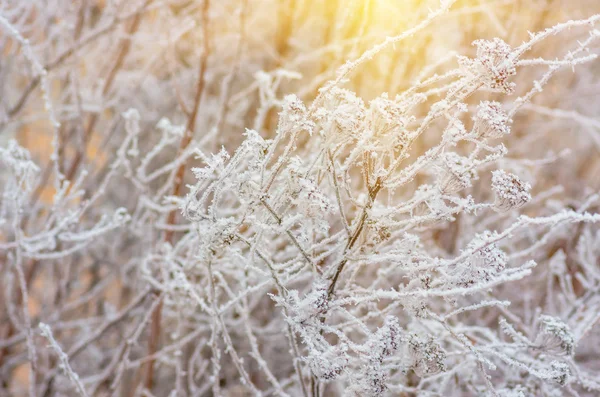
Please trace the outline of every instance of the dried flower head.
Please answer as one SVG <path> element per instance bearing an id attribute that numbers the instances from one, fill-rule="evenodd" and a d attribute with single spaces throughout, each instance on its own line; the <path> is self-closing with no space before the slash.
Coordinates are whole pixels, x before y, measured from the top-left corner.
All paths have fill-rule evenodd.
<path id="1" fill-rule="evenodd" d="M 410 366 L 419 377 L 435 374 L 441 372 L 446 371 L 445 361 L 446 359 L 446 354 L 438 342 L 437 343 L 431 335 L 424 338 L 415 334 L 411 334 L 408 338 L 408 351 L 411 362 Z"/>
<path id="2" fill-rule="evenodd" d="M 339 134 L 343 136 L 352 135 L 356 135 L 360 133 L 365 117 L 366 111 L 364 103 L 362 99 L 356 96 L 354 92 L 334 86 L 328 93 L 325 102 L 323 110 L 320 114 L 321 124 L 324 130 L 333 132 L 335 136 Z"/>
<path id="3" fill-rule="evenodd" d="M 454 193 L 471 186 L 471 180 L 475 178 L 476 174 L 469 159 L 461 156 L 454 152 L 446 152 L 442 159 L 440 183 L 440 188 L 443 193 L 448 194 Z"/>
<path id="4" fill-rule="evenodd" d="M 403 303 L 403 308 L 417 318 L 426 318 L 428 313 L 429 308 L 428 308 L 427 304 L 424 300 L 419 297 L 408 297 Z"/>
<path id="5" fill-rule="evenodd" d="M 16 140 L 10 140 L 6 148 L 0 148 L 0 162 L 4 163 L 12 172 L 16 180 L 18 186 L 25 191 L 30 191 L 33 187 L 36 177 L 39 171 L 39 167 L 32 161 L 29 151 L 18 144 Z"/>
<path id="6" fill-rule="evenodd" d="M 401 340 L 401 328 L 396 317 L 391 316 L 386 316 L 384 323 L 369 339 L 365 345 L 366 351 L 366 363 L 361 366 L 361 372 L 359 376 L 359 380 L 353 388 L 358 395 L 365 396 L 381 396 L 387 389 L 387 372 L 383 364 L 385 359 L 391 356 L 398 350 Z"/>
<path id="7" fill-rule="evenodd" d="M 467 74 L 472 76 L 477 79 L 481 79 L 486 87 L 494 92 L 513 93 L 515 84 L 508 81 L 510 77 L 516 74 L 515 61 L 512 57 L 512 49 L 507 43 L 497 37 L 492 40 L 477 40 L 472 43 L 477 47 L 477 55 L 475 59 L 463 57 L 459 57 L 459 62 L 465 70 Z"/>
<path id="8" fill-rule="evenodd" d="M 316 282 L 311 291 L 305 295 L 305 297 L 300 301 L 298 303 L 299 312 L 310 317 L 315 318 L 326 313 L 329 308 L 329 301 L 327 295 L 327 287 L 325 283 L 320 282 Z"/>
<path id="9" fill-rule="evenodd" d="M 369 231 L 369 237 L 373 244 L 378 244 L 387 240 L 391 237 L 391 232 L 389 227 L 379 220 L 373 219 L 369 219 L 367 224 Z"/>
<path id="10" fill-rule="evenodd" d="M 406 109 L 399 102 L 389 99 L 386 93 L 374 99 L 369 103 L 368 116 L 371 130 L 375 136 L 379 136 L 387 134 L 400 132 L 406 126 L 406 121 L 405 117 Z"/>
<path id="11" fill-rule="evenodd" d="M 539 345 L 550 351 L 561 354 L 571 355 L 574 353 L 575 343 L 575 338 L 568 325 L 558 318 L 552 316 L 544 315 L 540 317 L 540 323 L 539 330 L 536 341 L 538 345 Z"/>
<path id="12" fill-rule="evenodd" d="M 493 171 L 492 184 L 492 189 L 496 196 L 494 205 L 496 210 L 501 212 L 519 208 L 531 200 L 531 196 L 529 192 L 531 188 L 530 184 L 524 182 L 515 175 L 513 174 L 507 173 L 502 170 Z"/>
<path id="13" fill-rule="evenodd" d="M 373 364 L 369 365 L 362 366 L 362 374 L 354 387 L 349 391 L 353 391 L 357 396 L 380 397 L 388 388 L 386 384 L 387 380 L 387 375 L 386 373 L 380 364 Z"/>
<path id="14" fill-rule="evenodd" d="M 339 346 L 328 346 L 325 351 L 323 351 L 312 349 L 309 354 L 305 359 L 311 369 L 312 372 L 317 378 L 325 380 L 333 380 L 337 378 L 348 365 L 348 359 L 343 348 Z"/>
<path id="15" fill-rule="evenodd" d="M 444 138 L 450 143 L 454 146 L 456 146 L 456 143 L 463 139 L 467 136 L 467 132 L 465 127 L 461 120 L 457 119 L 451 119 L 448 126 L 444 132 Z"/>
<path id="16" fill-rule="evenodd" d="M 504 270 L 508 261 L 508 256 L 494 243 L 488 243 L 494 237 L 493 233 L 486 231 L 475 236 L 467 246 L 467 251 L 472 250 L 476 251 L 465 261 L 457 266 L 456 276 L 458 285 L 467 286 L 480 282 L 490 281 L 493 277 Z"/>
<path id="17" fill-rule="evenodd" d="M 475 125 L 475 130 L 480 137 L 493 139 L 500 138 L 510 133 L 510 126 L 511 120 L 504 110 L 502 108 L 501 104 L 497 102 L 483 101 L 479 105 L 476 115 L 474 119 Z"/>
<path id="18" fill-rule="evenodd" d="M 371 360 L 381 361 L 385 358 L 391 356 L 399 347 L 401 335 L 401 328 L 396 317 L 391 316 L 387 316 L 384 321 L 384 323 L 370 339 L 368 344 Z"/>
<path id="19" fill-rule="evenodd" d="M 278 133 L 298 132 L 303 130 L 308 132 L 310 135 L 313 132 L 315 125 L 313 121 L 309 119 L 307 110 L 304 104 L 296 95 L 290 94 L 285 97 L 282 105 L 282 109 L 279 115 Z"/>
<path id="20" fill-rule="evenodd" d="M 551 368 L 549 374 L 549 378 L 560 385 L 566 385 L 568 380 L 571 375 L 571 369 L 567 363 L 556 361 L 551 362 Z"/>

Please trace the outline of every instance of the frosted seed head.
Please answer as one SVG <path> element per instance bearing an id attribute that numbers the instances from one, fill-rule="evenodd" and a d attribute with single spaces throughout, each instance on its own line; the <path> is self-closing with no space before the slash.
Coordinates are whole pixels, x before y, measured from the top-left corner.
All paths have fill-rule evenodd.
<path id="1" fill-rule="evenodd" d="M 477 40 L 472 43 L 477 47 L 477 53 L 476 58 L 459 57 L 459 62 L 466 74 L 482 81 L 485 87 L 494 92 L 513 93 L 516 84 L 509 82 L 509 78 L 516 74 L 515 62 L 512 56 L 512 49 L 507 43 L 497 37 L 491 40 Z"/>
<path id="2" fill-rule="evenodd" d="M 401 328 L 396 317 L 391 316 L 387 316 L 384 321 L 384 323 L 370 339 L 368 344 L 370 361 L 375 361 L 382 362 L 385 358 L 394 354 L 399 348 L 402 329 Z"/>
<path id="3" fill-rule="evenodd" d="M 308 132 L 310 135 L 313 132 L 315 125 L 313 121 L 309 119 L 307 110 L 304 104 L 296 95 L 290 94 L 285 97 L 282 105 L 282 109 L 279 115 L 278 133 L 288 133 L 294 131 L 299 131 L 303 130 Z"/>
<path id="4" fill-rule="evenodd" d="M 563 362 L 553 361 L 551 364 L 550 377 L 552 380 L 562 386 L 567 384 L 568 380 L 571 375 L 571 371 L 569 365 Z"/>
<path id="5" fill-rule="evenodd" d="M 341 134 L 342 138 L 348 135 L 359 135 L 362 130 L 362 125 L 365 119 L 366 111 L 364 103 L 362 99 L 357 97 L 355 93 L 345 89 L 334 87 L 328 94 L 326 98 L 324 108 L 320 109 L 319 115 L 326 129 L 331 129 L 336 135 Z"/>
<path id="6" fill-rule="evenodd" d="M 531 196 L 529 192 L 531 188 L 530 184 L 523 181 L 513 174 L 507 173 L 501 170 L 493 171 L 492 184 L 492 189 L 496 195 L 494 206 L 497 211 L 502 212 L 521 207 L 531 200 Z"/>
<path id="7" fill-rule="evenodd" d="M 412 333 L 408 339 L 408 352 L 412 361 L 411 366 L 415 373 L 420 377 L 428 375 L 432 375 L 446 370 L 445 362 L 446 358 L 446 354 L 438 343 L 430 336 L 424 338 Z"/>
<path id="8" fill-rule="evenodd" d="M 454 152 L 446 152 L 442 159 L 442 168 L 440 180 L 440 190 L 446 194 L 452 194 L 471 186 L 471 180 L 475 178 L 476 174 L 468 158 L 461 156 Z"/>
<path id="9" fill-rule="evenodd" d="M 501 138 L 510 133 L 510 126 L 511 120 L 498 102 L 482 101 L 479 106 L 475 117 L 474 118 L 476 132 L 480 137 L 494 139 Z"/>
<path id="10" fill-rule="evenodd" d="M 40 169 L 32 160 L 29 151 L 18 144 L 16 140 L 10 139 L 6 148 L 0 147 L 0 169 L 7 167 L 15 178 L 16 184 L 23 193 L 31 191 L 33 188 L 40 170 Z"/>
<path id="11" fill-rule="evenodd" d="M 348 358 L 344 349 L 337 346 L 328 346 L 325 351 L 318 351 L 313 349 L 305 360 L 307 361 L 314 375 L 320 379 L 327 380 L 333 380 L 339 377 L 348 364 Z"/>
<path id="12" fill-rule="evenodd" d="M 568 325 L 558 318 L 546 315 L 542 315 L 540 321 L 539 332 L 537 336 L 537 343 L 548 350 L 561 354 L 571 355 L 574 353 L 575 345 L 575 338 Z"/>
<path id="13" fill-rule="evenodd" d="M 369 237 L 373 244 L 378 244 L 382 242 L 387 241 L 391 236 L 391 232 L 388 226 L 379 221 L 375 219 L 369 219 L 367 224 L 369 232 Z"/>
<path id="14" fill-rule="evenodd" d="M 467 251 L 471 250 L 475 251 L 466 261 L 458 265 L 455 276 L 458 284 L 466 287 L 481 282 L 488 282 L 505 269 L 508 261 L 508 256 L 494 243 L 486 243 L 495 236 L 491 232 L 487 231 L 474 237 L 467 247 Z"/>
<path id="15" fill-rule="evenodd" d="M 388 99 L 387 94 L 384 93 L 383 95 L 372 100 L 369 104 L 368 116 L 371 130 L 375 136 L 379 136 L 387 134 L 400 132 L 406 126 L 405 111 L 406 111 L 402 105 L 393 100 Z"/>

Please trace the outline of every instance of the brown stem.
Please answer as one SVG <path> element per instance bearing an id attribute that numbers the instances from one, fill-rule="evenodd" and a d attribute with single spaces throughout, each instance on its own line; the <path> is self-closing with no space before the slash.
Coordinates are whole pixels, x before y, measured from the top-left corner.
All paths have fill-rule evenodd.
<path id="1" fill-rule="evenodd" d="M 142 15 L 137 13 L 127 31 L 127 36 L 121 40 L 119 51 L 116 60 L 108 74 L 103 87 L 102 94 L 103 97 L 107 95 L 112 86 L 118 72 L 122 67 L 126 57 L 130 51 L 131 45 L 131 36 L 135 34 L 139 28 Z M 93 114 L 90 118 L 84 136 L 84 141 L 83 148 L 77 152 L 75 157 L 66 175 L 67 180 L 72 180 L 80 164 L 83 159 L 94 129 L 98 119 L 98 114 Z M 149 4 L 151 0 L 147 0 L 143 8 L 144 8 Z"/>
<path id="2" fill-rule="evenodd" d="M 210 0 L 205 0 L 203 5 L 202 14 L 203 46 L 198 75 L 198 79 L 196 89 L 193 107 L 187 122 L 186 131 L 180 142 L 179 151 L 179 156 L 186 150 L 192 139 L 195 128 L 197 115 L 205 85 L 205 74 L 207 66 L 207 61 L 210 51 L 210 39 L 208 28 Z M 148 355 L 152 357 L 157 352 L 161 330 L 162 305 L 162 300 L 157 306 L 152 315 L 150 330 L 150 336 L 148 342 Z M 182 163 L 176 171 L 173 188 L 171 192 L 173 196 L 179 196 L 183 185 L 183 181 L 186 168 L 186 164 Z M 145 387 L 148 391 L 152 389 L 154 377 L 154 366 L 155 358 L 151 358 L 146 365 L 145 372 Z M 171 210 L 167 217 L 166 225 L 174 225 L 176 220 L 176 210 Z M 174 231 L 170 229 L 165 231 L 164 237 L 164 241 L 168 243 L 172 243 Z"/>
<path id="3" fill-rule="evenodd" d="M 362 211 L 359 222 L 356 227 L 344 250 L 343 258 L 337 266 L 336 271 L 331 280 L 328 290 L 328 300 L 333 295 L 337 281 L 345 266 L 348 260 L 347 256 L 348 251 L 352 249 L 361 234 L 368 215 L 367 211 L 371 206 L 377 195 L 383 186 L 383 182 L 380 176 L 378 178 L 373 186 L 369 188 L 369 201 L 367 205 Z"/>
<path id="4" fill-rule="evenodd" d="M 210 0 L 205 0 L 202 13 L 203 39 L 203 50 L 201 58 L 193 107 L 186 126 L 186 131 L 180 142 L 179 151 L 179 156 L 187 149 L 192 139 L 195 128 L 197 115 L 205 85 L 205 74 L 210 48 L 210 38 L 208 32 L 208 12 L 210 4 Z M 184 175 L 186 168 L 186 164 L 182 163 L 176 171 L 174 183 L 172 191 L 172 196 L 179 196 L 182 188 Z M 172 225 L 175 223 L 176 209 L 169 212 L 167 219 L 167 225 Z M 171 243 L 174 231 L 172 230 L 166 230 L 164 241 Z"/>
<path id="5" fill-rule="evenodd" d="M 4 335 L 0 334 L 3 340 L 7 340 L 11 338 L 14 334 L 16 330 L 13 323 L 6 317 L 6 327 L 4 333 Z M 25 273 L 25 285 L 30 285 L 37 268 L 35 261 L 31 266 L 30 265 Z M 8 346 L 0 349 L 0 369 L 3 362 L 8 353 L 10 348 Z M 23 294 L 15 294 L 15 306 L 21 305 L 22 301 Z M 3 388 L 5 385 L 5 379 L 0 379 L 0 388 Z M 7 301 L 4 305 L 8 305 Z M 8 314 L 5 316 L 8 317 Z M 4 319 L 1 320 L 4 322 Z"/>

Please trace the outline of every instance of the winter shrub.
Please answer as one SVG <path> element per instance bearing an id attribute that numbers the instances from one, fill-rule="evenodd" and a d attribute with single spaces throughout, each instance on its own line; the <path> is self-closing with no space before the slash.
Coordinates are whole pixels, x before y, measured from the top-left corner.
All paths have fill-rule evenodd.
<path id="1" fill-rule="evenodd" d="M 520 1 L 453 1 L 398 2 L 367 0 L 345 2 L 226 0 L 58 1 L 6 1 L 0 5 L 2 55 L 0 59 L 0 175 L 2 194 L 0 210 L 0 391 L 2 395 L 311 396 L 590 396 L 599 394 L 600 251 L 598 158 L 600 123 L 595 119 L 600 8 L 591 2 L 531 1 L 531 11 Z"/>

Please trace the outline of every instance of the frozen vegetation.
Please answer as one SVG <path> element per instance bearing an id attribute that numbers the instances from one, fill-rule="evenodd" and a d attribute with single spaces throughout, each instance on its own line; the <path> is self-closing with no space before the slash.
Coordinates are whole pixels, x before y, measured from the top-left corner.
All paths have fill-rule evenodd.
<path id="1" fill-rule="evenodd" d="M 347 0 L 0 0 L 0 396 L 522 396 L 600 396 L 600 86 L 600 3 L 583 0 Z"/>

